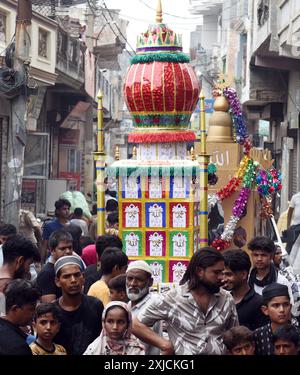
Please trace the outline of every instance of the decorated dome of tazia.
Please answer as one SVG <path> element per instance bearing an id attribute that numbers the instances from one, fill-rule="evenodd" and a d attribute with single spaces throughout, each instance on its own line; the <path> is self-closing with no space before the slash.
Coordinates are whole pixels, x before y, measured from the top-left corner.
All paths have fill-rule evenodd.
<path id="1" fill-rule="evenodd" d="M 137 40 L 137 53 L 131 60 L 131 65 L 125 78 L 124 89 L 124 95 L 127 106 L 132 116 L 135 128 L 134 132 L 129 135 L 129 142 L 137 143 L 150 142 L 178 142 L 195 140 L 195 134 L 187 129 L 189 125 L 191 116 L 197 104 L 200 90 L 199 83 L 193 69 L 189 63 L 189 57 L 182 52 L 182 41 L 181 36 L 177 34 L 162 22 L 162 14 L 161 1 L 159 0 L 157 10 L 156 23 L 149 25 L 148 30 L 140 35 Z"/>

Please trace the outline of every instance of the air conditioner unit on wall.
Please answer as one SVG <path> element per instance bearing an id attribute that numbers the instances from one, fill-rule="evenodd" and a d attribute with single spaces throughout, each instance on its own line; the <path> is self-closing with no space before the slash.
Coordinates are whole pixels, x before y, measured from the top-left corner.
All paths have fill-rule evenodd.
<path id="1" fill-rule="evenodd" d="M 290 111 L 289 118 L 289 128 L 292 129 L 298 129 L 299 127 L 299 112 L 295 111 L 291 112 Z"/>

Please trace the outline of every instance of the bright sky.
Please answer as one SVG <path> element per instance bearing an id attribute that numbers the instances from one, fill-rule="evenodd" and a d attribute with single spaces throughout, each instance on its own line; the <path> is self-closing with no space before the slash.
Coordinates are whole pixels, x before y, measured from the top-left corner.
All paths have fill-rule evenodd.
<path id="1" fill-rule="evenodd" d="M 151 23 L 155 23 L 157 0 L 104 0 L 108 8 L 121 10 L 120 17 L 129 21 L 127 32 L 127 38 L 131 46 L 135 49 L 136 45 L 136 39 L 139 34 L 146 31 L 149 24 Z M 171 15 L 163 14 L 163 22 L 168 24 L 169 27 L 183 36 L 183 48 L 185 52 L 189 52 L 190 34 L 191 31 L 195 30 L 197 24 L 202 24 L 202 17 L 189 14 L 189 0 L 162 0 L 162 4 L 163 12 L 169 13 Z"/>

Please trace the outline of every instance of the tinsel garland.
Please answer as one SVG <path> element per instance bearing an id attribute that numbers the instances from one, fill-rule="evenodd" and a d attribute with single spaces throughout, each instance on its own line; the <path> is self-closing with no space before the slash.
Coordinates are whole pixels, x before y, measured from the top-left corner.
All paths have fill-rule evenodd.
<path id="1" fill-rule="evenodd" d="M 235 134 L 236 142 L 243 145 L 248 136 L 246 124 L 242 111 L 239 99 L 238 100 L 237 94 L 235 89 L 231 87 L 228 87 L 223 90 L 224 94 L 229 103 L 230 107 L 230 110 L 228 110 L 232 113 L 233 125 L 233 133 Z"/>
<path id="2" fill-rule="evenodd" d="M 272 169 L 266 170 L 261 169 L 258 174 L 256 178 L 257 188 L 258 193 L 263 197 L 269 196 L 269 195 L 282 189 L 281 178 L 281 173 L 280 173 L 274 168 L 270 168 Z"/>
<path id="3" fill-rule="evenodd" d="M 189 57 L 185 54 L 180 52 L 174 53 L 159 52 L 157 53 L 152 53 L 138 54 L 131 57 L 130 62 L 133 66 L 133 64 L 144 63 L 148 63 L 156 61 L 157 62 L 164 62 L 185 63 L 189 63 L 190 61 Z"/>
<path id="4" fill-rule="evenodd" d="M 225 228 L 221 236 L 221 238 L 214 240 L 211 246 L 215 248 L 220 251 L 226 248 L 230 245 L 236 226 L 239 221 L 244 214 L 246 209 L 249 197 L 251 192 L 251 188 L 255 178 L 255 171 L 259 163 L 249 160 L 248 162 L 243 180 L 243 187 L 240 192 L 238 197 L 236 200 L 232 209 L 232 215 Z"/>
<path id="5" fill-rule="evenodd" d="M 155 132 L 146 132 L 144 133 L 132 133 L 128 135 L 128 143 L 151 143 L 174 142 L 192 142 L 196 140 L 195 132 L 191 131 L 173 131 L 159 132 L 153 133 Z"/>
<path id="6" fill-rule="evenodd" d="M 241 161 L 240 164 L 239 168 L 237 172 L 236 176 L 233 177 L 226 186 L 220 189 L 216 194 L 218 196 L 219 200 L 222 200 L 231 196 L 238 188 L 244 177 L 248 164 L 251 160 L 249 156 L 245 155 Z"/>

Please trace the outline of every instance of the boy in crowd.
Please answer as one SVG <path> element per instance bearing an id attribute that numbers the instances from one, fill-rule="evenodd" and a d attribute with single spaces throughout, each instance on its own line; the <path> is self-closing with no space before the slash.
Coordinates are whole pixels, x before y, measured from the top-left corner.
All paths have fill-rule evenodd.
<path id="1" fill-rule="evenodd" d="M 240 249 L 229 249 L 224 252 L 223 255 L 225 259 L 224 282 L 225 282 L 224 289 L 230 291 L 234 299 L 240 325 L 248 327 L 251 331 L 266 324 L 268 320 L 261 310 L 262 301 L 262 297 L 254 291 L 255 290 L 248 285 L 248 277 L 251 266 L 251 262 L 248 254 L 244 251 Z"/>
<path id="2" fill-rule="evenodd" d="M 299 355 L 300 345 L 300 334 L 298 330 L 292 325 L 289 324 L 279 328 L 274 332 L 273 336 L 274 354 L 277 355 Z"/>
<path id="3" fill-rule="evenodd" d="M 121 274 L 125 273 L 128 263 L 128 259 L 127 255 L 117 248 L 110 247 L 105 250 L 101 257 L 101 271 L 102 275 L 100 279 L 93 284 L 91 286 L 88 292 L 88 296 L 92 296 L 97 298 L 103 303 L 104 307 L 110 302 L 110 295 L 109 291 L 108 282 L 114 277 Z"/>
<path id="4" fill-rule="evenodd" d="M 42 303 L 37 306 L 34 317 L 34 321 L 33 326 L 37 337 L 35 341 L 30 346 L 33 355 L 67 355 L 65 348 L 63 346 L 53 343 L 54 338 L 60 329 L 60 325 L 59 310 L 56 304 L 50 303 Z"/>
<path id="5" fill-rule="evenodd" d="M 223 342 L 227 349 L 229 355 L 254 355 L 255 351 L 255 343 L 253 337 L 253 332 L 248 329 L 247 327 L 243 326 L 236 326 L 238 327 L 233 327 L 229 330 L 224 333 L 223 338 Z"/>
<path id="6" fill-rule="evenodd" d="M 291 287 L 289 281 L 280 273 L 278 271 L 273 263 L 273 259 L 276 249 L 274 242 L 270 239 L 264 236 L 259 236 L 252 239 L 248 244 L 248 248 L 251 252 L 251 255 L 253 266 L 249 276 L 249 286 L 254 289 L 256 293 L 262 295 L 263 288 L 270 284 L 275 283 L 283 284 L 288 286 L 292 305 L 294 303 L 292 293 Z"/>
<path id="7" fill-rule="evenodd" d="M 272 283 L 264 288 L 262 293 L 263 301 L 262 310 L 265 315 L 269 317 L 270 321 L 267 325 L 262 326 L 254 331 L 254 337 L 256 349 L 256 354 L 261 355 L 274 355 L 273 334 L 278 328 L 283 327 L 289 324 L 291 320 L 291 310 L 292 306 L 290 300 L 288 286 L 277 283 Z"/>
<path id="8" fill-rule="evenodd" d="M 84 249 L 82 254 L 82 258 L 85 262 L 87 255 L 89 259 L 93 257 L 94 259 L 93 263 L 88 266 L 84 272 L 85 278 L 84 293 L 87 293 L 91 285 L 100 279 L 102 275 L 101 266 L 101 257 L 106 248 L 111 247 L 115 247 L 122 251 L 122 242 L 120 238 L 116 236 L 112 235 L 103 235 L 99 236 L 94 246 L 92 245 L 89 250 L 85 252 Z"/>
<path id="9" fill-rule="evenodd" d="M 6 312 L 4 316 L 0 318 L 0 355 L 32 355 L 29 345 L 26 342 L 27 335 L 19 328 L 26 326 L 31 323 L 35 310 L 37 302 L 40 296 L 38 291 L 29 281 L 21 279 L 16 279 L 9 283 L 4 290 L 4 292 L 6 303 Z"/>
<path id="10" fill-rule="evenodd" d="M 40 272 L 37 277 L 37 285 L 41 292 L 41 302 L 52 302 L 56 299 L 62 295 L 60 288 L 56 286 L 55 281 L 55 275 L 54 264 L 60 257 L 68 255 L 72 255 L 73 251 L 73 239 L 70 233 L 69 233 L 64 230 L 59 230 L 52 233 L 49 238 L 49 246 L 51 253 L 51 261 L 47 262 L 43 268 Z"/>
<path id="11" fill-rule="evenodd" d="M 110 235 L 114 235 L 118 236 L 119 224 L 118 212 L 112 212 L 108 214 L 107 219 L 107 225 L 106 234 Z"/>
<path id="12" fill-rule="evenodd" d="M 121 274 L 113 278 L 108 282 L 108 286 L 110 293 L 110 297 L 111 301 L 119 301 L 127 303 L 129 300 L 126 293 L 126 274 Z"/>

